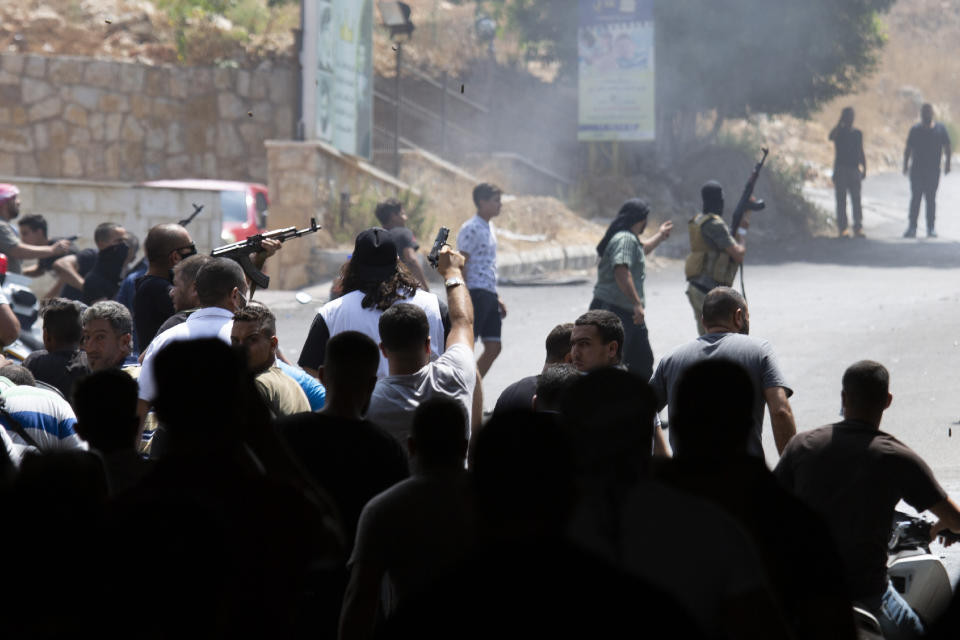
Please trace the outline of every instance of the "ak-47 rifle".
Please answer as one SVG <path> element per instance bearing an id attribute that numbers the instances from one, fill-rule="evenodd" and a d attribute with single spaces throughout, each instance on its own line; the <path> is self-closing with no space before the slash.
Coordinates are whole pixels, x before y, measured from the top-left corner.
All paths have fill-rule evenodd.
<path id="1" fill-rule="evenodd" d="M 193 203 L 192 204 L 194 211 L 186 219 L 181 219 L 178 223 L 179 225 L 184 227 L 194 220 L 199 213 L 203 210 L 204 206 L 205 205 Z"/>
<path id="2" fill-rule="evenodd" d="M 262 233 L 251 236 L 244 240 L 216 248 L 210 253 L 214 257 L 230 258 L 238 262 L 255 287 L 268 288 L 270 278 L 259 269 L 250 258 L 250 253 L 263 251 L 262 241 L 266 239 L 276 240 L 283 242 L 288 239 L 296 238 L 319 231 L 321 227 L 317 224 L 315 218 L 311 218 L 311 223 L 310 227 L 298 230 L 295 226 Z"/>
<path id="3" fill-rule="evenodd" d="M 744 215 L 748 210 L 753 211 L 759 211 L 765 209 L 765 202 L 762 200 L 757 200 L 753 198 L 753 192 L 761 170 L 764 165 L 769 152 L 769 148 L 761 148 L 762 156 L 760 160 L 755 166 L 753 171 L 748 179 L 742 194 L 733 212 L 732 223 L 730 229 L 732 234 L 736 234 Z"/>
<path id="4" fill-rule="evenodd" d="M 753 211 L 759 211 L 765 209 L 765 201 L 753 198 L 753 192 L 760 173 L 764 165 L 769 152 L 769 148 L 761 148 L 762 156 L 760 160 L 755 166 L 746 184 L 739 200 L 733 212 L 731 228 L 731 234 L 737 234 L 743 217 L 748 210 Z M 742 262 L 739 269 L 740 276 L 741 292 L 746 300 L 746 296 L 743 272 L 744 270 Z"/>

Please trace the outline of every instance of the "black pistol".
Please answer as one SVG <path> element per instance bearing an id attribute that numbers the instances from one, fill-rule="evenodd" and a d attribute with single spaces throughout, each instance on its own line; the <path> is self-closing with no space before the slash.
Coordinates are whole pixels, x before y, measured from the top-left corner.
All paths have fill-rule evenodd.
<path id="1" fill-rule="evenodd" d="M 435 270 L 438 266 L 439 252 L 446 243 L 449 235 L 449 228 L 441 227 L 437 235 L 432 249 L 428 255 L 428 261 Z"/>

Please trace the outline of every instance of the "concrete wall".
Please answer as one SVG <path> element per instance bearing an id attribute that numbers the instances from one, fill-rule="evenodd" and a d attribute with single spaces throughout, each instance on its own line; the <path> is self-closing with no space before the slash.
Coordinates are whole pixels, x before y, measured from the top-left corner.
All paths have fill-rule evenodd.
<path id="1" fill-rule="evenodd" d="M 212 178 L 264 182 L 268 174 L 264 140 L 293 137 L 297 70 L 265 62 L 256 70 L 197 67 L 150 66 L 134 63 L 75 57 L 52 57 L 5 53 L 0 54 L 0 174 L 57 178 L 136 181 L 166 178 Z"/>
<path id="2" fill-rule="evenodd" d="M 319 225 L 330 227 L 333 213 L 338 211 L 340 193 L 347 192 L 353 194 L 373 192 L 384 198 L 408 190 L 409 186 L 361 159 L 341 153 L 337 149 L 319 141 L 304 142 L 269 140 L 266 144 L 268 164 L 268 185 L 270 197 L 270 225 L 273 229 L 291 226 L 300 228 L 308 226 L 310 217 L 316 217 Z M 298 288 L 311 283 L 325 274 L 326 266 L 312 263 L 311 250 L 324 244 L 332 244 L 329 234 L 315 234 L 290 242 L 271 260 L 277 260 L 272 272 L 276 277 L 276 287 L 287 289 Z"/>
<path id="3" fill-rule="evenodd" d="M 204 209 L 188 227 L 200 253 L 209 253 L 212 248 L 221 244 L 220 235 L 222 217 L 219 192 L 145 187 L 127 183 L 17 178 L 0 175 L 0 182 L 16 182 L 21 191 L 21 216 L 34 213 L 42 214 L 46 218 L 51 236 L 79 236 L 77 243 L 81 248 L 93 247 L 93 233 L 98 224 L 109 221 L 115 222 L 138 235 L 142 243 L 149 228 L 157 224 L 177 222 L 193 212 L 192 203 L 204 205 Z"/>

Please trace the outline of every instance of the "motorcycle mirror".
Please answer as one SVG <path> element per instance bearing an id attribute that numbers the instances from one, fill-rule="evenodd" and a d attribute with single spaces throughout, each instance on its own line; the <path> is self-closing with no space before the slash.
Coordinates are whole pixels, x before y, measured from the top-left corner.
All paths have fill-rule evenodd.
<path id="1" fill-rule="evenodd" d="M 298 291 L 295 296 L 296 300 L 301 304 L 307 304 L 311 302 L 313 298 L 310 294 L 304 291 Z"/>

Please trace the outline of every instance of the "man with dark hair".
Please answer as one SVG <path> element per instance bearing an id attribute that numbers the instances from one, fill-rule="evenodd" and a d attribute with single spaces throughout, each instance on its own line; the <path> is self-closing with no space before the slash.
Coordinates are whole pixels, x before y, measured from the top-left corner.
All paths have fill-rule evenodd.
<path id="1" fill-rule="evenodd" d="M 84 301 L 87 305 L 97 298 L 112 297 L 119 287 L 120 273 L 128 255 L 125 243 L 126 231 L 118 224 L 111 222 L 104 222 L 97 226 L 94 233 L 95 248 L 84 249 L 57 259 L 51 267 L 63 287 L 59 295 L 67 299 Z M 86 280 L 92 276 L 93 281 L 90 285 L 86 285 Z M 85 287 L 89 289 L 84 293 Z"/>
<path id="2" fill-rule="evenodd" d="M 10 223 L 18 217 L 20 212 L 20 191 L 15 185 L 0 183 L 0 252 L 4 253 L 8 259 L 7 269 L 9 273 L 21 273 L 21 259 L 39 259 L 62 256 L 70 250 L 70 242 L 66 240 L 60 240 L 48 246 L 41 246 L 23 243 Z"/>
<path id="3" fill-rule="evenodd" d="M 61 298 L 54 298 L 41 303 L 40 314 L 43 321 L 43 337 L 44 349 L 32 352 L 22 364 L 32 372 L 35 378 L 58 389 L 65 399 L 71 400 L 73 387 L 76 381 L 88 374 L 89 370 L 85 356 L 79 348 L 82 336 L 81 314 L 83 310 L 81 303 Z"/>
<path id="4" fill-rule="evenodd" d="M 496 264 L 497 242 L 491 219 L 501 213 L 501 189 L 491 184 L 482 182 L 473 189 L 473 200 L 477 210 L 476 215 L 465 222 L 457 236 L 457 248 L 465 258 L 464 276 L 474 310 L 474 335 L 483 342 L 484 351 L 476 362 L 480 378 L 485 376 L 490 367 L 501 352 L 501 324 L 507 313 L 506 306 L 497 294 L 497 271 Z"/>
<path id="5" fill-rule="evenodd" d="M 650 382 L 658 398 L 658 411 L 668 405 L 668 423 L 672 423 L 677 410 L 676 386 L 686 367 L 706 359 L 719 358 L 730 360 L 742 366 L 749 374 L 754 389 L 752 409 L 753 426 L 748 447 L 750 454 L 763 459 L 764 455 L 761 434 L 765 404 L 769 410 L 772 429 L 778 453 L 782 453 L 787 443 L 797 430 L 788 398 L 793 393 L 785 380 L 772 347 L 767 341 L 749 336 L 749 313 L 745 299 L 734 289 L 727 287 L 717 287 L 706 296 L 703 305 L 703 323 L 707 332 L 695 340 L 679 347 L 661 359 Z M 670 444 L 677 451 L 676 434 L 670 431 Z M 658 429 L 658 449 L 663 448 L 662 435 Z"/>
<path id="6" fill-rule="evenodd" d="M 376 227 L 362 231 L 356 238 L 353 253 L 343 280 L 343 294 L 321 307 L 313 321 L 299 358 L 298 363 L 304 370 L 318 377 L 324 361 L 324 350 L 330 337 L 347 330 L 361 331 L 376 342 L 380 341 L 378 323 L 382 313 L 399 301 L 409 303 L 422 309 L 428 319 L 432 353 L 437 356 L 444 352 L 444 328 L 437 296 L 421 289 L 408 271 L 399 267 L 396 246 L 389 231 Z M 382 358 L 377 375 L 382 378 L 388 374 L 386 358 Z"/>
<path id="7" fill-rule="evenodd" d="M 379 321 L 380 349 L 389 364 L 389 375 L 378 382 L 372 396 L 367 418 L 385 429 L 401 443 L 405 442 L 410 430 L 414 410 L 419 404 L 436 395 L 451 397 L 463 403 L 469 417 L 472 405 L 471 398 L 477 381 L 476 365 L 473 359 L 473 310 L 461 274 L 464 257 L 446 247 L 440 253 L 438 271 L 446 282 L 451 325 L 446 352 L 434 361 L 430 362 L 431 334 L 426 315 L 418 306 L 404 303 L 395 305 L 384 312 Z"/>
<path id="8" fill-rule="evenodd" d="M 936 193 L 938 188 L 942 155 L 944 159 L 944 174 L 949 174 L 951 167 L 951 142 L 946 127 L 941 123 L 934 123 L 934 111 L 931 104 L 926 103 L 921 106 L 921 121 L 913 126 L 909 133 L 904 153 L 903 164 L 903 174 L 910 174 L 911 192 L 908 229 L 904 232 L 903 238 L 914 238 L 916 235 L 921 199 L 926 200 L 926 225 L 928 238 L 935 238 Z"/>
<path id="9" fill-rule="evenodd" d="M 46 219 L 40 214 L 31 214 L 21 217 L 18 224 L 22 242 L 27 245 L 44 246 L 52 245 L 63 238 L 48 238 L 48 225 Z M 34 266 L 22 270 L 22 275 L 29 277 L 38 277 L 49 271 L 59 256 L 52 256 L 38 259 Z M 55 290 L 44 297 L 53 297 L 59 292 L 59 288 Z M 69 253 L 75 253 L 76 250 L 71 243 Z"/>
<path id="10" fill-rule="evenodd" d="M 239 310 L 234 314 L 231 332 L 231 344 L 241 349 L 245 355 L 248 369 L 253 375 L 257 389 L 270 411 L 271 419 L 311 411 L 305 394 L 298 384 L 275 364 L 278 342 L 275 317 L 266 306 L 259 304 L 251 304 Z"/>
<path id="11" fill-rule="evenodd" d="M 339 637 L 343 640 L 370 637 L 375 622 L 383 579 L 388 579 L 395 597 L 393 607 L 402 606 L 409 598 L 457 565 L 473 544 L 474 521 L 465 464 L 469 434 L 469 427 L 466 410 L 461 402 L 439 395 L 420 404 L 414 412 L 411 431 L 407 441 L 413 475 L 376 496 L 363 508 L 356 531 L 356 541 L 349 560 L 350 578 L 344 598 Z"/>
<path id="12" fill-rule="evenodd" d="M 532 375 L 524 378 L 510 385 L 503 391 L 498 399 L 494 408 L 494 414 L 510 410 L 531 409 L 538 382 L 540 375 Z M 554 365 L 571 362 L 570 348 L 573 323 L 564 323 L 554 327 L 545 339 L 546 357 L 541 374 Z"/>
<path id="13" fill-rule="evenodd" d="M 673 487 L 711 502 L 736 520 L 750 536 L 762 560 L 774 594 L 796 638 L 855 637 L 850 603 L 844 583 L 841 560 L 826 525 L 819 516 L 781 486 L 763 461 L 747 453 L 752 427 L 753 384 L 746 370 L 738 364 L 725 359 L 705 359 L 688 366 L 676 384 L 677 410 L 672 426 L 681 453 L 673 460 L 658 466 L 658 478 Z"/>
<path id="14" fill-rule="evenodd" d="M 2 400 L 0 411 L 0 424 L 16 444 L 35 447 L 42 452 L 71 449 L 87 449 L 88 445 L 75 431 L 76 418 L 70 405 L 55 391 L 35 386 L 35 380 L 29 370 L 20 365 L 6 364 L 0 368 L 0 396 Z"/>
<path id="15" fill-rule="evenodd" d="M 929 466 L 910 448 L 880 428 L 883 413 L 891 404 L 893 397 L 889 391 L 889 373 L 882 364 L 862 360 L 849 367 L 843 375 L 841 397 L 843 421 L 797 434 L 785 449 L 774 473 L 785 487 L 823 517 L 831 531 L 841 556 L 850 598 L 873 613 L 880 622 L 886 638 L 920 636 L 925 632 L 920 620 L 892 585 L 887 574 L 887 544 L 896 505 L 903 499 L 919 512 L 929 510 L 939 519 L 930 529 L 931 539 L 944 530 L 960 531 L 960 509 L 935 479 Z"/>
<path id="16" fill-rule="evenodd" d="M 145 350 L 165 320 L 175 313 L 169 291 L 173 287 L 171 269 L 182 260 L 196 254 L 196 248 L 187 230 L 178 224 L 161 224 L 150 229 L 144 242 L 144 248 L 148 264 L 147 272 L 136 283 L 133 314 L 140 347 Z"/>
<path id="17" fill-rule="evenodd" d="M 862 227 L 861 183 L 866 176 L 866 162 L 863 146 L 862 132 L 853 126 L 855 114 L 854 109 L 848 106 L 842 110 L 839 122 L 830 132 L 829 139 L 835 146 L 835 158 L 833 170 L 833 180 L 835 189 L 837 226 L 840 237 L 851 237 L 846 213 L 847 205 L 847 193 L 849 192 L 852 205 L 853 221 L 853 234 L 857 237 L 865 237 Z"/>
<path id="18" fill-rule="evenodd" d="M 559 412 L 565 393 L 583 374 L 572 364 L 563 363 L 547 366 L 538 378 L 534 395 L 532 399 L 532 408 L 539 412 Z"/>
<path id="19" fill-rule="evenodd" d="M 117 494 L 135 485 L 149 469 L 148 463 L 141 459 L 137 452 L 138 419 L 137 414 L 137 382 L 124 372 L 114 369 L 105 369 L 90 375 L 78 382 L 75 388 L 73 403 L 77 417 L 76 432 L 89 443 L 91 447 L 99 452 L 104 464 L 112 493 Z"/>
<path id="20" fill-rule="evenodd" d="M 139 382 L 139 414 L 144 417 L 156 393 L 156 382 L 153 370 L 153 360 L 160 351 L 170 343 L 201 338 L 217 338 L 227 344 L 231 343 L 231 331 L 234 314 L 245 306 L 245 297 L 247 290 L 246 278 L 242 268 L 235 261 L 224 258 L 213 258 L 198 271 L 195 285 L 200 306 L 185 322 L 157 335 L 144 352 Z"/>
<path id="21" fill-rule="evenodd" d="M 620 362 L 624 340 L 624 332 L 622 322 L 616 314 L 605 310 L 590 310 L 576 319 L 571 333 L 570 344 L 571 362 L 579 371 L 586 372 L 605 367 L 618 366 Z"/>
<path id="22" fill-rule="evenodd" d="M 375 210 L 375 215 L 382 227 L 390 232 L 397 249 L 398 257 L 414 276 L 424 290 L 429 291 L 427 280 L 417 253 L 419 245 L 413 233 L 406 225 L 408 218 L 403 208 L 403 204 L 395 198 L 390 198 L 378 204 Z"/>
<path id="23" fill-rule="evenodd" d="M 685 275 L 688 282 L 686 293 L 693 309 L 699 334 L 703 335 L 705 331 L 702 319 L 702 307 L 705 296 L 717 286 L 731 287 L 746 252 L 745 240 L 752 210 L 748 207 L 737 230 L 730 231 L 723 219 L 724 201 L 722 185 L 715 181 L 708 181 L 701 189 L 702 211 L 689 221 L 688 228 L 690 238 L 691 252 L 685 262 Z"/>
<path id="24" fill-rule="evenodd" d="M 95 372 L 110 369 L 117 369 L 127 365 L 137 365 L 136 358 L 132 357 L 132 337 L 133 323 L 129 311 L 120 303 L 112 301 L 101 301 L 85 309 L 82 314 L 82 335 L 81 348 L 85 353 L 90 370 Z"/>

